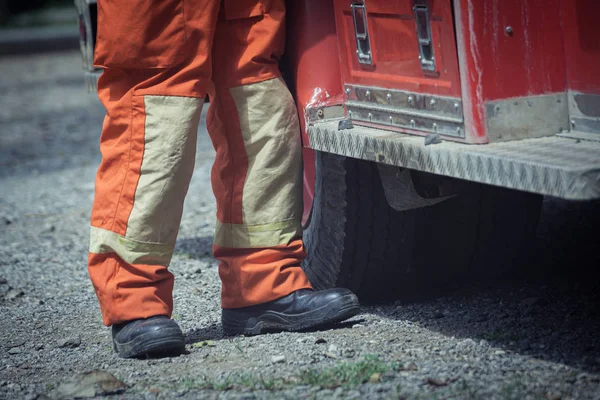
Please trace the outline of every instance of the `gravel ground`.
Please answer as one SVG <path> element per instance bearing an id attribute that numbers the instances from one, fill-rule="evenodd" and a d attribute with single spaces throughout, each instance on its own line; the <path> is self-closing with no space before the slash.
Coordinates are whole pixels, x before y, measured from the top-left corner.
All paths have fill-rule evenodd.
<path id="1" fill-rule="evenodd" d="M 97 143 L 104 110 L 94 96 L 85 94 L 78 53 L 64 53 L 0 59 L 0 314 L 0 399 L 54 399 L 67 392 L 66 382 L 83 383 L 82 372 L 106 371 L 123 382 L 104 383 L 97 392 L 122 392 L 114 396 L 125 399 L 216 398 L 349 398 L 386 399 L 390 398 L 563 399 L 600 399 L 600 329 L 598 262 L 599 203 L 570 203 L 547 198 L 532 261 L 525 275 L 504 282 L 463 282 L 452 293 L 418 302 L 364 306 L 363 313 L 340 327 L 304 333 L 283 333 L 252 337 L 224 337 L 220 328 L 219 285 L 216 263 L 210 254 L 215 210 L 208 177 L 214 154 L 206 133 L 201 127 L 195 175 L 190 188 L 172 269 L 176 276 L 174 317 L 187 335 L 187 353 L 179 357 L 141 360 L 120 360 L 112 351 L 109 330 L 102 326 L 99 310 L 86 270 L 88 228 L 95 170 L 99 161 Z"/>

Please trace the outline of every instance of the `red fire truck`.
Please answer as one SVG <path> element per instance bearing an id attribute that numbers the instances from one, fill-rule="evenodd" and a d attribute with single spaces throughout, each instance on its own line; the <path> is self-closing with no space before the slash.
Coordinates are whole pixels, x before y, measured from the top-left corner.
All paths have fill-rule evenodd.
<path id="1" fill-rule="evenodd" d="M 450 277 L 483 273 L 507 274 L 522 263 L 522 257 L 535 236 L 543 195 L 578 201 L 600 199 L 600 23 L 600 2 L 591 0 L 288 0 L 288 45 L 281 69 L 296 100 L 301 118 L 305 166 L 304 182 L 306 263 L 304 268 L 316 288 L 342 286 L 351 288 L 364 299 L 394 298 L 445 284 Z M 92 65 L 96 17 L 95 0 L 77 0 L 81 26 L 81 47 L 89 87 L 94 90 L 96 72 Z"/>

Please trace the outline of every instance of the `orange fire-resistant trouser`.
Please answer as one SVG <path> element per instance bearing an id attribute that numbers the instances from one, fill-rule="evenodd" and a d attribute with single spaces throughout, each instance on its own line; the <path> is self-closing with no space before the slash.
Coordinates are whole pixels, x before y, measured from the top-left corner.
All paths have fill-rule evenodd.
<path id="1" fill-rule="evenodd" d="M 222 282 L 222 308 L 238 308 L 271 301 L 311 285 L 299 265 L 305 255 L 301 238 L 302 165 L 297 112 L 290 94 L 279 75 L 278 60 L 284 48 L 284 0 L 98 0 L 98 32 L 94 63 L 105 69 L 98 83 L 99 96 L 107 111 L 101 137 L 102 160 L 97 175 L 91 222 L 89 271 L 106 325 L 157 315 L 172 315 L 173 276 L 168 270 L 182 215 L 183 204 L 194 166 L 197 130 L 206 93 L 212 97 L 206 124 L 217 154 L 211 177 L 217 204 L 217 222 L 213 250 L 214 256 L 220 261 L 219 272 Z"/>

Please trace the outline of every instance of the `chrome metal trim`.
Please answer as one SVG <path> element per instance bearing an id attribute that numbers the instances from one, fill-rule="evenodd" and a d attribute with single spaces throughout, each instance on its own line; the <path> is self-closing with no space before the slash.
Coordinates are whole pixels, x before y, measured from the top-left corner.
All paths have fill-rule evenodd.
<path id="1" fill-rule="evenodd" d="M 402 128 L 409 129 L 455 137 L 464 137 L 464 127 L 462 123 L 447 119 L 431 118 L 430 116 L 416 113 L 412 114 L 402 113 L 392 109 L 374 106 L 368 108 L 363 105 L 357 105 L 353 102 L 347 102 L 348 118 L 357 123 L 363 122 L 381 125 L 384 130 L 385 127 Z"/>
<path id="2" fill-rule="evenodd" d="M 485 108 L 486 132 L 490 142 L 496 142 L 555 135 L 569 129 L 569 117 L 566 93 L 555 93 L 551 94 L 516 98 L 486 103 Z"/>
<path id="3" fill-rule="evenodd" d="M 407 135 L 384 130 L 358 126 L 340 133 L 337 129 L 338 121 L 330 121 L 307 127 L 311 148 L 344 156 L 378 162 L 462 179 L 535 193 L 575 200 L 600 199 L 600 142 L 573 139 L 556 136 L 527 139 L 484 145 L 470 145 L 445 141 L 439 144 L 425 146 L 423 137 Z"/>
<path id="4" fill-rule="evenodd" d="M 98 90 L 98 85 L 97 87 L 98 80 L 103 70 L 99 69 L 95 69 L 94 71 L 87 71 L 84 73 L 84 77 L 86 86 L 89 93 L 96 93 Z"/>
<path id="5" fill-rule="evenodd" d="M 595 118 L 597 119 L 592 118 L 576 117 L 571 117 L 571 129 L 576 130 L 587 132 L 595 134 L 600 134 L 600 118 Z"/>
<path id="6" fill-rule="evenodd" d="M 571 120 L 571 129 L 575 130 L 588 132 L 596 134 L 600 133 L 600 95 L 596 94 L 581 93 L 572 91 L 568 92 L 569 112 Z"/>
<path id="7" fill-rule="evenodd" d="M 413 116 L 415 112 L 419 112 L 419 115 L 426 115 L 430 118 L 440 118 L 447 117 L 456 122 L 463 122 L 462 100 L 458 98 L 439 96 L 398 90 L 352 85 L 345 85 L 345 92 L 347 101 L 353 101 L 364 103 L 366 107 L 372 105 L 378 105 L 393 108 L 397 112 L 406 113 Z"/>
<path id="8" fill-rule="evenodd" d="M 430 72 L 434 72 L 437 70 L 435 56 L 435 48 L 432 37 L 430 17 L 430 12 L 427 4 L 415 4 L 413 10 L 415 18 L 419 52 L 419 60 L 423 71 Z"/>
<path id="9" fill-rule="evenodd" d="M 95 40 L 92 25 L 90 10 L 89 8 L 91 4 L 96 4 L 96 1 L 90 0 L 75 0 L 75 4 L 78 13 L 79 23 L 83 20 L 85 32 L 85 37 L 82 37 L 80 32 L 80 50 L 82 58 L 83 69 L 90 71 L 92 71 L 96 68 L 93 66 L 94 52 L 94 44 Z"/>
<path id="10" fill-rule="evenodd" d="M 405 91 L 353 85 L 345 85 L 346 105 L 348 112 L 348 117 L 354 121 L 378 124 L 383 128 L 388 127 L 411 129 L 455 137 L 464 137 L 465 133 L 463 121 L 462 102 L 460 98 L 456 98 L 417 93 Z"/>
<path id="11" fill-rule="evenodd" d="M 585 132 L 579 131 L 572 131 L 568 132 L 565 132 L 557 135 L 559 136 L 578 140 L 587 140 L 600 142 L 600 136 L 596 133 Z"/>
<path id="12" fill-rule="evenodd" d="M 366 8 L 364 3 L 352 3 L 351 8 L 353 17 L 355 38 L 357 50 L 356 50 L 358 61 L 361 64 L 372 65 L 372 58 L 370 38 L 368 27 L 368 21 Z M 359 31 L 359 24 L 362 24 L 363 31 Z"/>

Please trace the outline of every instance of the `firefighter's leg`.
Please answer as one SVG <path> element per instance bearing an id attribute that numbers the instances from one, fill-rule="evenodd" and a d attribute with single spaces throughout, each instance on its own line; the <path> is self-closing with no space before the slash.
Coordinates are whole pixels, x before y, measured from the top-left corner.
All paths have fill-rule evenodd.
<path id="1" fill-rule="evenodd" d="M 324 293 L 316 298 L 300 265 L 305 255 L 302 242 L 302 165 L 300 131 L 296 107 L 278 69 L 278 60 L 284 49 L 284 0 L 254 1 L 223 0 L 213 48 L 213 79 L 217 91 L 209 109 L 208 128 L 217 153 L 212 175 L 212 181 L 217 203 L 218 222 L 214 242 L 214 255 L 220 262 L 219 271 L 222 282 L 223 325 L 227 333 L 261 333 L 268 328 L 297 329 L 342 317 L 339 307 L 329 308 L 318 315 L 310 315 L 314 308 L 323 306 L 327 302 L 348 304 L 354 313 L 358 308 L 356 297 L 346 291 Z M 286 321 L 283 325 L 263 324 L 262 318 L 266 312 Z M 304 316 L 302 321 L 295 321 L 281 309 Z"/>
<path id="2" fill-rule="evenodd" d="M 114 337 L 125 343 L 132 331 L 149 332 L 163 323 L 165 330 L 179 328 L 171 321 L 173 276 L 167 269 L 172 255 L 182 213 L 183 202 L 194 166 L 197 129 L 204 98 L 211 85 L 211 70 L 210 53 L 220 1 L 198 1 L 166 0 L 159 2 L 106 0 L 99 3 L 99 28 L 95 62 L 106 69 L 99 80 L 99 96 L 107 111 L 101 137 L 102 160 L 96 177 L 96 192 L 92 212 L 89 263 L 89 272 L 99 300 L 104 323 L 113 326 Z M 126 328 L 123 323 L 164 315 L 163 320 L 154 318 L 152 324 Z M 135 349 L 117 349 L 121 355 L 135 355 Z"/>

